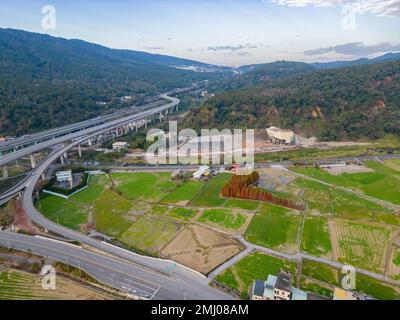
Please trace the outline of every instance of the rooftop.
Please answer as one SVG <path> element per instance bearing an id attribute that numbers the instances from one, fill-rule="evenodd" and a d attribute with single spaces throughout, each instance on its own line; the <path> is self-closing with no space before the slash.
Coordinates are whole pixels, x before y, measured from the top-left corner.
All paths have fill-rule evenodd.
<path id="1" fill-rule="evenodd" d="M 289 292 L 291 291 L 292 287 L 292 277 L 291 273 L 287 272 L 281 270 L 278 275 L 276 283 L 275 288 Z"/>

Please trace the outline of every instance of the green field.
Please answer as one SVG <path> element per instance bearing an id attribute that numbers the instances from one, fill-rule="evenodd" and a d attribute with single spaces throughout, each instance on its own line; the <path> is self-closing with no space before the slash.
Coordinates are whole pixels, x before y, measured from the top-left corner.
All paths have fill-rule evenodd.
<path id="1" fill-rule="evenodd" d="M 176 183 L 171 180 L 171 174 L 167 172 L 155 173 L 139 172 L 137 173 L 113 173 L 112 177 L 115 181 L 117 185 L 117 190 L 125 197 L 135 200 L 140 199 L 152 202 L 156 202 L 164 198 L 169 193 L 176 189 Z"/>
<path id="2" fill-rule="evenodd" d="M 176 208 L 172 208 L 169 212 L 169 215 L 175 218 L 182 219 L 187 221 L 195 217 L 197 212 L 195 210 L 187 209 L 188 208 L 174 207 Z"/>
<path id="3" fill-rule="evenodd" d="M 142 216 L 123 233 L 119 238 L 119 240 L 131 247 L 152 255 L 157 255 L 161 248 L 171 241 L 176 235 L 182 226 L 175 222 L 170 221 L 168 218 L 144 215 Z"/>
<path id="4" fill-rule="evenodd" d="M 67 227 L 72 229 L 79 230 L 81 226 L 87 222 L 89 210 L 88 208 L 84 206 L 77 203 L 74 203 L 63 198 L 43 193 L 40 198 L 36 203 L 37 208 L 44 216 L 53 221 Z"/>
<path id="5" fill-rule="evenodd" d="M 111 184 L 107 175 L 90 175 L 89 184 L 87 188 L 75 194 L 68 199 L 85 204 L 93 204 L 95 200 L 97 200 L 108 186 Z"/>
<path id="6" fill-rule="evenodd" d="M 296 275 L 296 263 L 261 253 L 262 252 L 254 252 L 241 260 L 217 276 L 215 280 L 240 293 L 243 298 L 247 298 L 253 282 L 255 280 L 266 280 L 269 274 L 273 275 L 277 275 L 280 270 L 290 271 L 293 275 Z"/>
<path id="7" fill-rule="evenodd" d="M 301 289 L 307 292 L 311 292 L 318 295 L 326 297 L 332 297 L 333 293 L 332 287 L 328 285 L 324 285 L 317 281 L 311 280 L 307 278 L 302 277 L 300 283 L 300 289 Z"/>
<path id="8" fill-rule="evenodd" d="M 246 216 L 244 214 L 236 213 L 231 210 L 227 209 L 210 209 L 204 211 L 202 215 L 198 219 L 198 221 L 203 222 L 211 222 L 223 228 L 231 229 L 236 230 L 240 228 L 244 224 L 246 220 Z"/>
<path id="9" fill-rule="evenodd" d="M 396 300 L 400 299 L 400 288 L 382 282 L 358 273 L 356 275 L 356 292 L 363 293 L 378 299 L 387 300 Z M 303 260 L 302 267 L 302 274 L 309 277 L 340 288 L 341 276 L 339 270 L 329 266 L 320 263 L 307 260 Z"/>
<path id="10" fill-rule="evenodd" d="M 379 199 L 391 202 L 396 204 L 400 204 L 400 172 L 386 166 L 376 161 L 365 161 L 364 164 L 375 171 L 375 172 L 333 175 L 330 174 L 324 170 L 312 167 L 305 168 L 297 167 L 292 168 L 293 171 L 300 173 L 331 184 L 362 192 L 367 195 Z"/>
<path id="11" fill-rule="evenodd" d="M 225 199 L 220 197 L 220 192 L 222 188 L 229 180 L 232 175 L 225 173 L 216 176 L 210 179 L 205 185 L 196 195 L 191 201 L 190 206 L 197 207 L 216 207 L 221 206 L 225 203 Z"/>
<path id="12" fill-rule="evenodd" d="M 111 190 L 106 190 L 102 195 L 95 203 L 94 208 L 94 212 L 96 227 L 97 230 L 112 237 L 119 238 L 132 224 L 135 220 L 135 216 L 131 216 L 127 213 L 132 209 L 132 202 L 124 198 Z"/>
<path id="13" fill-rule="evenodd" d="M 303 217 L 292 212 L 288 209 L 281 207 L 270 205 L 264 205 L 262 209 L 255 215 L 245 233 L 245 237 L 247 241 L 269 248 L 281 250 L 288 253 L 295 253 L 297 250 L 298 239 Z"/>
<path id="14" fill-rule="evenodd" d="M 252 201 L 237 199 L 227 199 L 224 204 L 224 207 L 235 208 L 243 209 L 244 210 L 253 211 L 257 209 L 260 203 L 259 201 Z"/>
<path id="15" fill-rule="evenodd" d="M 195 181 L 186 181 L 174 191 L 170 193 L 161 201 L 162 203 L 186 205 L 199 191 L 204 185 L 203 183 Z"/>
<path id="16" fill-rule="evenodd" d="M 323 217 L 306 217 L 304 223 L 301 246 L 301 250 L 312 255 L 326 257 L 330 258 L 332 249 L 331 244 L 329 233 L 328 222 L 327 218 Z"/>

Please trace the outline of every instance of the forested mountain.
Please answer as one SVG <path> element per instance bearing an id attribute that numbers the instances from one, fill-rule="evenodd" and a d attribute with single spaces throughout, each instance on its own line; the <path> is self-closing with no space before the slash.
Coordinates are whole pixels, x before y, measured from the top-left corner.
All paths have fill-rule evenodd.
<path id="1" fill-rule="evenodd" d="M 323 139 L 334 139 L 338 140 L 364 138 L 378 138 L 388 133 L 400 134 L 400 61 L 353 67 L 315 71 L 264 82 L 259 85 L 250 87 L 240 90 L 233 90 L 218 94 L 209 100 L 200 108 L 192 111 L 186 116 L 184 125 L 197 128 L 210 128 L 214 127 L 225 128 L 264 128 L 271 125 L 292 128 L 296 131 L 308 135 L 315 135 Z"/>
<path id="2" fill-rule="evenodd" d="M 138 97 L 142 94 L 153 95 L 173 88 L 188 86 L 194 81 L 216 77 L 220 74 L 179 70 L 175 67 L 193 66 L 225 72 L 225 69 L 193 61 L 166 56 L 149 54 L 135 51 L 111 49 L 79 40 L 68 40 L 45 35 L 10 29 L 0 29 L 0 134 L 22 134 L 57 126 L 93 117 L 112 104 L 104 105 L 97 102 L 112 101 L 118 96 L 133 95 Z"/>

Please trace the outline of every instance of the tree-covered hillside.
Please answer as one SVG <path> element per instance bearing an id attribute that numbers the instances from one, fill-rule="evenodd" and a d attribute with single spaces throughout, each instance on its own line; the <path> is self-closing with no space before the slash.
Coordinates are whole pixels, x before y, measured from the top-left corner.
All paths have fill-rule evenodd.
<path id="1" fill-rule="evenodd" d="M 112 107 L 112 102 L 106 106 L 95 102 L 114 101 L 117 96 L 132 95 L 139 97 L 143 94 L 152 95 L 174 88 L 188 86 L 194 81 L 216 77 L 217 73 L 210 74 L 179 70 L 168 65 L 187 65 L 195 62 L 183 59 L 126 50 L 116 50 L 78 40 L 70 40 L 22 31 L 9 29 L 0 29 L 0 134 L 23 134 L 89 118 L 97 115 L 106 108 Z"/>
<path id="2" fill-rule="evenodd" d="M 263 128 L 272 125 L 295 129 L 295 131 L 308 135 L 315 135 L 322 139 L 334 139 L 339 140 L 363 138 L 378 138 L 388 133 L 400 134 L 400 62 L 388 62 L 379 64 L 309 72 L 293 76 L 264 82 L 260 85 L 238 90 L 221 93 L 210 99 L 200 108 L 192 111 L 185 117 L 185 125 L 198 128 L 222 127 L 235 128 Z"/>

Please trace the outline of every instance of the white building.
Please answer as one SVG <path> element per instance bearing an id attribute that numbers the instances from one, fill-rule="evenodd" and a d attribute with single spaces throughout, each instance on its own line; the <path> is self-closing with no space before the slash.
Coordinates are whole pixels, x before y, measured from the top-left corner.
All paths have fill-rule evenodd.
<path id="1" fill-rule="evenodd" d="M 199 179 L 203 176 L 206 176 L 210 174 L 211 172 L 211 168 L 208 166 L 204 165 L 199 168 L 199 170 L 193 173 L 193 178 L 198 180 Z"/>
<path id="2" fill-rule="evenodd" d="M 128 147 L 128 143 L 124 142 L 116 142 L 112 144 L 112 147 L 113 151 L 117 151 L 119 152 Z"/>
<path id="3" fill-rule="evenodd" d="M 272 140 L 275 143 L 279 143 L 290 144 L 294 143 L 295 139 L 294 138 L 294 132 L 290 130 L 281 129 L 276 127 L 271 127 L 266 129 L 268 135 Z"/>
<path id="4" fill-rule="evenodd" d="M 66 170 L 68 171 L 60 171 L 56 173 L 57 182 L 71 182 L 73 180 L 72 171 L 70 170 Z"/>

